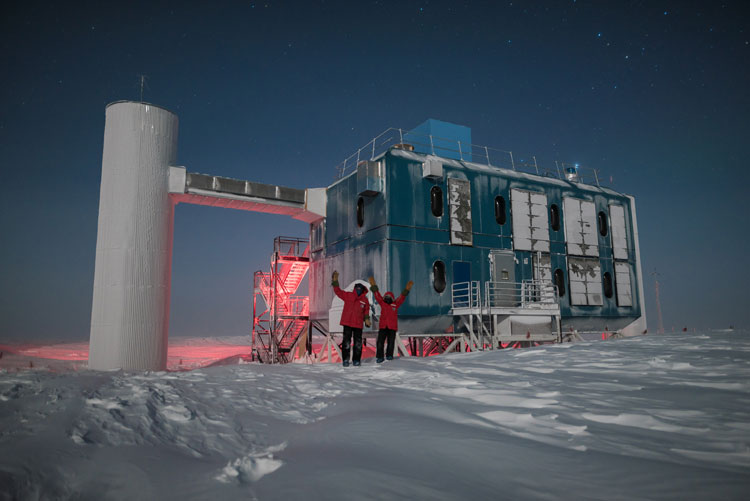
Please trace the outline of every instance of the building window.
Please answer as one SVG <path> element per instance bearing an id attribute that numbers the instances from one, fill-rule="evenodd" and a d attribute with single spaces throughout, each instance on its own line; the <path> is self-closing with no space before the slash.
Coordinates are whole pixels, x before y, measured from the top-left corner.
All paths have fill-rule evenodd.
<path id="1" fill-rule="evenodd" d="M 445 265 L 442 261 L 438 260 L 433 263 L 433 286 L 436 292 L 441 293 L 445 290 L 446 286 L 446 280 Z"/>
<path id="2" fill-rule="evenodd" d="M 506 221 L 506 205 L 504 197 L 500 196 L 496 196 L 494 204 L 495 216 L 496 221 L 500 225 L 504 225 Z"/>
<path id="3" fill-rule="evenodd" d="M 437 186 L 432 186 L 430 193 L 431 213 L 436 217 L 441 217 L 443 214 L 443 196 L 442 189 Z"/>
<path id="4" fill-rule="evenodd" d="M 554 273 L 554 282 L 557 288 L 558 296 L 561 297 L 565 296 L 566 291 L 565 286 L 564 274 L 563 270 L 557 268 Z"/>
<path id="5" fill-rule="evenodd" d="M 598 219 L 599 231 L 602 236 L 606 236 L 608 232 L 608 225 L 607 218 L 606 214 L 602 211 L 601 210 L 598 214 Z"/>
<path id="6" fill-rule="evenodd" d="M 550 221 L 551 227 L 553 231 L 559 231 L 560 227 L 560 218 L 559 207 L 555 204 L 550 205 Z"/>
<path id="7" fill-rule="evenodd" d="M 608 271 L 603 274 L 603 282 L 604 294 L 607 298 L 611 298 L 613 294 L 613 287 L 612 276 Z"/>
<path id="8" fill-rule="evenodd" d="M 364 201 L 363 197 L 359 197 L 357 203 L 357 225 L 362 228 L 364 221 Z"/>

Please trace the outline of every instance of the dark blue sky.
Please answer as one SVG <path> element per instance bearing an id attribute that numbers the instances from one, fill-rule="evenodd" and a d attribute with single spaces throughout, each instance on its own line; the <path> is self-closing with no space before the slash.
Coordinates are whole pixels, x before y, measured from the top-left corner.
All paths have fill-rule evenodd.
<path id="1" fill-rule="evenodd" d="M 657 328 L 651 271 L 658 271 L 665 328 L 750 326 L 747 211 L 750 97 L 750 19 L 746 2 L 478 2 L 247 2 L 185 3 L 76 3 L 14 2 L 0 16 L 0 165 L 3 171 L 0 186 L 0 338 L 86 339 L 89 331 L 105 106 L 113 100 L 139 99 L 138 75 L 148 75 L 144 99 L 174 111 L 180 118 L 179 163 L 193 171 L 303 188 L 328 185 L 335 178 L 335 165 L 388 126 L 410 128 L 430 117 L 471 126 L 474 143 L 534 155 L 542 162 L 571 161 L 601 169 L 616 190 L 636 195 L 650 329 Z M 250 332 L 252 271 L 267 268 L 274 235 L 307 236 L 307 224 L 278 216 L 182 205 L 176 210 L 170 335 L 236 335 Z"/>

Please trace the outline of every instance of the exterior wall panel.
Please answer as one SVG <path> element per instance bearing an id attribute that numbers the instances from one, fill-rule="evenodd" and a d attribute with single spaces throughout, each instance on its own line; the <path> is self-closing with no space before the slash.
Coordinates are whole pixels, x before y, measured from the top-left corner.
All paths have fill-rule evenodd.
<path id="1" fill-rule="evenodd" d="M 609 205 L 611 237 L 613 253 L 613 258 L 626 260 L 629 256 L 628 251 L 627 234 L 625 220 L 625 211 L 622 205 Z"/>
<path id="2" fill-rule="evenodd" d="M 470 183 L 465 180 L 452 178 L 448 180 L 450 215 L 451 243 L 459 245 L 472 245 L 473 240 L 472 227 L 472 218 L 471 195 Z"/>
<path id="3" fill-rule="evenodd" d="M 617 302 L 618 306 L 625 306 L 629 307 L 633 305 L 631 278 L 631 273 L 630 268 L 627 263 L 616 262 L 615 265 L 615 283 L 617 294 Z"/>
<path id="4" fill-rule="evenodd" d="M 582 256 L 599 256 L 595 206 L 592 201 L 569 198 L 564 198 L 565 222 L 565 233 L 567 241 L 568 254 Z"/>
<path id="5" fill-rule="evenodd" d="M 595 306 L 601 306 L 603 303 L 602 296 L 601 268 L 598 259 L 580 258 L 572 257 L 568 259 L 569 270 L 568 268 L 572 304 L 576 305 Z"/>

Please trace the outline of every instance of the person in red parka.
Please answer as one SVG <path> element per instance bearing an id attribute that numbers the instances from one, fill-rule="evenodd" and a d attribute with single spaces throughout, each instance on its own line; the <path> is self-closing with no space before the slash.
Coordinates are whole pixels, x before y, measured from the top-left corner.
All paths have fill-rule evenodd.
<path id="1" fill-rule="evenodd" d="M 399 297 L 395 300 L 393 293 L 389 291 L 383 296 L 381 296 L 374 278 L 370 276 L 368 280 L 371 285 L 371 290 L 380 306 L 381 310 L 378 335 L 376 345 L 376 362 L 381 364 L 384 360 L 384 345 L 387 338 L 387 348 L 385 351 L 385 359 L 392 360 L 393 358 L 395 343 L 395 335 L 398 328 L 398 308 L 403 304 L 413 285 L 413 281 L 409 281 Z"/>
<path id="2" fill-rule="evenodd" d="M 348 368 L 350 349 L 353 337 L 353 343 L 352 364 L 359 367 L 361 363 L 362 341 L 362 333 L 363 323 L 369 328 L 371 324 L 369 314 L 370 305 L 366 295 L 366 287 L 361 284 L 356 284 L 352 292 L 344 291 L 339 287 L 338 276 L 338 272 L 334 271 L 332 277 L 332 284 L 335 294 L 344 301 L 344 305 L 341 317 L 340 323 L 343 327 L 343 335 L 342 352 L 343 366 Z"/>

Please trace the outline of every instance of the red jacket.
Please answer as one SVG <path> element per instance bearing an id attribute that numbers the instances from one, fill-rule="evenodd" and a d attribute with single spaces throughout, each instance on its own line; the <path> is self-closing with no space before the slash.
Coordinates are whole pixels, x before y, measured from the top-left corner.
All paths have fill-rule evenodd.
<path id="1" fill-rule="evenodd" d="M 341 317 L 340 325 L 359 329 L 363 328 L 364 319 L 369 316 L 369 301 L 365 292 L 360 297 L 353 291 L 350 292 L 344 291 L 337 286 L 332 287 L 336 295 L 344 301 L 344 306 Z"/>
<path id="2" fill-rule="evenodd" d="M 386 303 L 378 290 L 373 292 L 375 298 L 381 307 L 381 311 L 379 323 L 379 329 L 386 329 L 398 330 L 398 323 L 397 316 L 398 309 L 405 300 L 406 296 L 403 293 L 390 304 Z"/>

